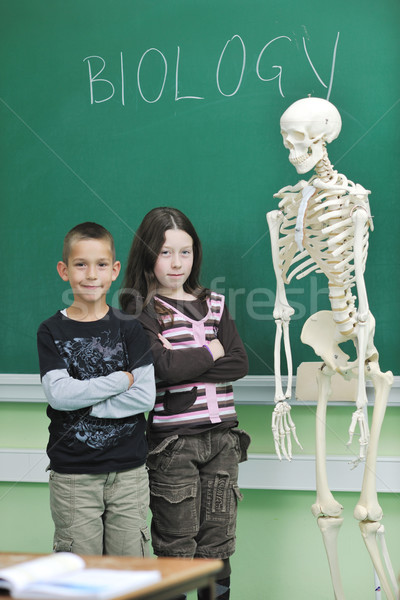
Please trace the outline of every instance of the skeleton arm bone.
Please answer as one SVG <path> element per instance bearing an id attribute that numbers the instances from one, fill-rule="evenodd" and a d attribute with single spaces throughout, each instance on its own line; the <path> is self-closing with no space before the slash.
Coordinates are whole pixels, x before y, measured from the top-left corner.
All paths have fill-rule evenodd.
<path id="1" fill-rule="evenodd" d="M 297 444 L 301 447 L 297 437 L 295 425 L 290 415 L 291 408 L 286 399 L 291 397 L 292 377 L 292 362 L 289 333 L 289 323 L 294 311 L 287 301 L 282 273 L 279 261 L 279 229 L 283 219 L 282 211 L 275 210 L 267 213 L 267 220 L 270 232 L 273 265 L 277 284 L 275 305 L 273 314 L 276 324 L 276 331 L 274 351 L 275 405 L 272 418 L 272 429 L 277 456 L 281 459 L 281 453 L 286 459 L 291 460 L 291 436 L 292 434 Z M 282 384 L 280 355 L 283 330 L 284 347 L 288 370 L 288 380 L 286 393 L 283 392 Z"/>
<path id="2" fill-rule="evenodd" d="M 369 218 L 367 211 L 364 207 L 355 207 L 352 213 L 352 218 L 354 225 L 354 260 L 357 291 L 359 304 L 358 313 L 358 321 L 364 323 L 367 319 L 369 308 L 364 276 L 363 251 L 365 226 L 368 222 Z"/>
<path id="3" fill-rule="evenodd" d="M 291 317 L 294 313 L 294 309 L 288 304 L 280 265 L 279 254 L 279 229 L 283 219 L 283 212 L 276 210 L 267 213 L 267 220 L 270 232 L 272 257 L 273 264 L 276 280 L 276 295 L 273 316 L 277 326 L 275 342 L 275 351 L 274 355 L 275 363 L 275 373 L 276 393 L 275 402 L 282 401 L 291 396 L 291 373 L 288 373 L 288 384 L 286 394 L 283 393 L 281 377 L 280 362 L 280 350 L 282 330 L 283 325 L 284 343 L 285 351 L 288 361 L 288 370 L 291 363 L 291 353 L 290 349 L 288 325 Z M 286 354 L 289 353 L 289 358 Z"/>
<path id="4" fill-rule="evenodd" d="M 358 409 L 354 412 L 349 431 L 349 440 L 348 445 L 351 444 L 357 422 L 359 424 L 360 432 L 360 460 L 364 460 L 369 438 L 369 432 L 367 419 L 365 415 L 367 402 L 367 398 L 365 386 L 365 371 L 364 367 L 367 356 L 367 346 L 371 332 L 371 321 L 369 318 L 369 308 L 364 276 L 363 248 L 365 227 L 369 219 L 368 211 L 363 207 L 356 207 L 352 213 L 352 218 L 354 225 L 354 264 L 358 299 L 357 326 L 358 381 L 356 405 Z"/>

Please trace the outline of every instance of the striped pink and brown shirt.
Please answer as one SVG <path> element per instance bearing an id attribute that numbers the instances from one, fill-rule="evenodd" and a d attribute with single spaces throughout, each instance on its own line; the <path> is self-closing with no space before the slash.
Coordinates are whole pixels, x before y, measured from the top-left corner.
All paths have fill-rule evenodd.
<path id="1" fill-rule="evenodd" d="M 233 391 L 231 383 L 212 383 L 196 382 L 173 384 L 158 380 L 156 400 L 153 414 L 152 429 L 160 431 L 181 426 L 186 427 L 236 421 L 237 417 L 234 405 Z M 157 297 L 157 301 L 166 307 L 172 313 L 158 316 L 162 323 L 162 334 L 171 344 L 173 349 L 196 348 L 204 346 L 217 336 L 218 328 L 224 308 L 224 296 L 213 292 L 207 300 L 208 312 L 201 320 L 192 319 L 164 300 Z"/>

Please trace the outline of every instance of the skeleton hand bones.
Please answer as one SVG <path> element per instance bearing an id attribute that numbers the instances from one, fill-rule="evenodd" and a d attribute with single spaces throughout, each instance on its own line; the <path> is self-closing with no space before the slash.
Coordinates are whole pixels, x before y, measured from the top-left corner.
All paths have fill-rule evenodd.
<path id="1" fill-rule="evenodd" d="M 291 408 L 289 404 L 286 400 L 277 400 L 272 416 L 272 430 L 276 452 L 279 459 L 282 460 L 282 454 L 286 459 L 290 461 L 292 457 L 292 449 L 291 434 L 300 448 L 303 449 L 296 435 L 296 428 L 290 414 Z"/>
<path id="2" fill-rule="evenodd" d="M 369 429 L 367 420 L 366 420 L 364 412 L 362 408 L 358 408 L 357 410 L 353 412 L 351 423 L 349 430 L 349 440 L 346 445 L 349 446 L 351 445 L 356 426 L 358 424 L 360 432 L 359 447 L 360 445 L 359 456 L 352 463 L 354 468 L 361 462 L 365 460 L 366 454 L 366 450 L 368 446 L 369 438 Z"/>
<path id="3" fill-rule="evenodd" d="M 291 408 L 287 400 L 291 397 L 292 371 L 292 365 L 289 332 L 290 317 L 294 314 L 294 309 L 287 303 L 285 294 L 282 301 L 278 293 L 277 295 L 273 316 L 276 324 L 275 353 L 275 406 L 272 416 L 272 431 L 276 453 L 279 459 L 282 460 L 282 454 L 289 462 L 292 458 L 292 447 L 291 434 L 301 450 L 302 448 L 296 434 L 296 428 L 290 414 Z M 288 367 L 288 380 L 286 394 L 283 393 L 280 368 L 280 352 L 281 348 L 282 328 L 283 332 L 285 353 Z"/>

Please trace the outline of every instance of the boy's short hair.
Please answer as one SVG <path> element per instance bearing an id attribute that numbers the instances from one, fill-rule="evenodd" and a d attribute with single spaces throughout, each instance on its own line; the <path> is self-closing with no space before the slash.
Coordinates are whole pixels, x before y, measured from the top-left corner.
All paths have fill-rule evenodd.
<path id="1" fill-rule="evenodd" d="M 115 246 L 113 237 L 109 231 L 102 226 L 93 222 L 84 222 L 73 227 L 66 235 L 64 239 L 62 258 L 63 262 L 67 265 L 72 245 L 77 241 L 88 239 L 103 239 L 109 241 L 113 258 L 113 262 L 115 262 Z"/>

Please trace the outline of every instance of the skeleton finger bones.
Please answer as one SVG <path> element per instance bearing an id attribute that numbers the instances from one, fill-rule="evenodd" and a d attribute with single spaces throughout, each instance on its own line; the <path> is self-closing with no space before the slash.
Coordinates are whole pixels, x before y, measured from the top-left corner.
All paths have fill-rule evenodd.
<path id="1" fill-rule="evenodd" d="M 298 439 L 296 432 L 296 427 L 290 415 L 291 407 L 287 401 L 280 400 L 275 405 L 272 416 L 272 430 L 276 454 L 281 461 L 283 455 L 289 462 L 292 458 L 292 446 L 291 435 L 300 448 L 303 449 Z"/>
<path id="2" fill-rule="evenodd" d="M 360 448 L 359 457 L 352 462 L 354 468 L 361 462 L 365 460 L 366 456 L 366 450 L 368 446 L 369 438 L 369 431 L 368 422 L 365 415 L 364 410 L 361 408 L 353 412 L 351 423 L 349 429 L 349 439 L 347 443 L 347 447 L 351 445 L 357 424 L 358 424 L 360 432 L 360 436 L 359 443 Z"/>

